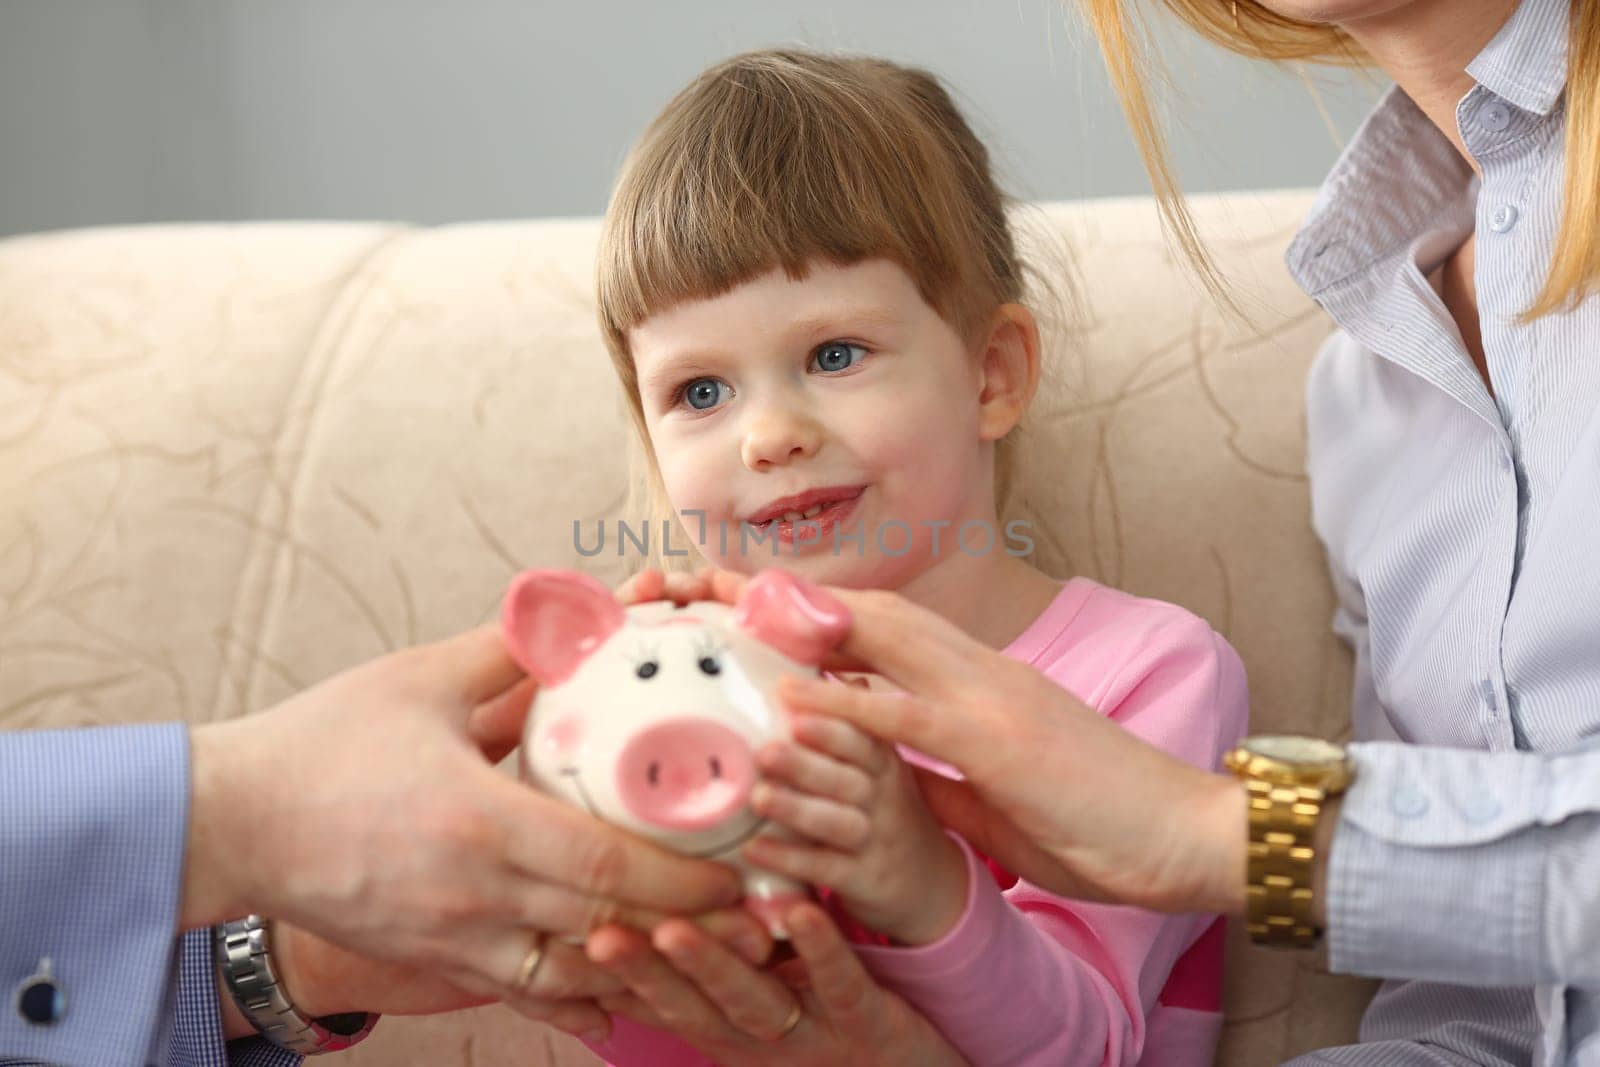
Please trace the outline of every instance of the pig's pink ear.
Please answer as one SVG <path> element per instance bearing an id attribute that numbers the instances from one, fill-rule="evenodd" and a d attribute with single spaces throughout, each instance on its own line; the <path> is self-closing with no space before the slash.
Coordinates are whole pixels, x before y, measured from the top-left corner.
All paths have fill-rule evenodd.
<path id="1" fill-rule="evenodd" d="M 735 606 L 734 623 L 754 637 L 800 663 L 818 666 L 827 653 L 836 647 L 850 629 L 851 615 L 842 602 L 819 587 L 779 569 L 770 568 L 763 571 L 745 585 Z"/>
<path id="2" fill-rule="evenodd" d="M 503 636 L 512 658 L 543 686 L 556 685 L 572 675 L 582 661 L 623 625 L 625 613 L 608 588 L 588 575 L 566 570 L 540 569 L 522 572 L 514 578 L 504 598 L 501 616 Z"/>

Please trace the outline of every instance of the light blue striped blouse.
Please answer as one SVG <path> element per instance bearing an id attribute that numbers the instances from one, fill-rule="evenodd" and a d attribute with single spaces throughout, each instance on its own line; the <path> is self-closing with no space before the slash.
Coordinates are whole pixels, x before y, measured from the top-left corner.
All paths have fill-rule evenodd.
<path id="1" fill-rule="evenodd" d="M 1408 98 L 1396 90 L 1376 109 L 1336 166 L 1288 254 L 1289 270 L 1341 327 L 1319 354 L 1308 388 L 1309 465 L 1316 527 L 1326 546 L 1341 601 L 1334 626 L 1356 649 L 1354 720 L 1358 780 L 1345 802 L 1330 858 L 1328 949 L 1332 969 L 1389 978 L 1363 1021 L 1361 1045 L 1323 1051 L 1295 1061 L 1304 1064 L 1600 1064 L 1600 298 L 1526 325 L 1516 321 L 1541 284 L 1559 223 L 1563 177 L 1568 0 L 1526 0 L 1467 70 L 1477 83 L 1456 108 L 1459 130 L 1481 173 L 1475 172 Z M 1493 396 L 1481 379 L 1428 275 L 1475 229 L 1477 296 Z"/>

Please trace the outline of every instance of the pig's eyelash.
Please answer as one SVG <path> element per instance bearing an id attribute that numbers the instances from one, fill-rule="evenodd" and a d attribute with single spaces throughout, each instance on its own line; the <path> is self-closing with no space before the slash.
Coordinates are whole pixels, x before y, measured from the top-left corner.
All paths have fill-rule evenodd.
<path id="1" fill-rule="evenodd" d="M 696 659 L 711 656 L 719 656 L 727 651 L 728 645 L 711 634 L 705 634 L 696 640 L 694 649 Z"/>
<path id="2" fill-rule="evenodd" d="M 660 670 L 659 646 L 641 644 L 628 651 L 626 655 L 630 661 L 636 676 L 642 679 L 647 679 L 655 676 Z"/>
<path id="3" fill-rule="evenodd" d="M 635 667 L 649 661 L 659 661 L 659 645 L 652 645 L 640 644 L 635 646 L 625 654 Z"/>

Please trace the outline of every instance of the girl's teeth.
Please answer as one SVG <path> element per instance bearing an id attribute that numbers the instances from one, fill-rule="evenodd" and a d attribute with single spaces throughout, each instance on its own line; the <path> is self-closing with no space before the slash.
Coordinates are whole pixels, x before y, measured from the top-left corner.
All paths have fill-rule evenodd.
<path id="1" fill-rule="evenodd" d="M 818 504 L 801 511 L 792 511 L 786 512 L 771 521 L 795 522 L 812 519 L 829 505 Z"/>

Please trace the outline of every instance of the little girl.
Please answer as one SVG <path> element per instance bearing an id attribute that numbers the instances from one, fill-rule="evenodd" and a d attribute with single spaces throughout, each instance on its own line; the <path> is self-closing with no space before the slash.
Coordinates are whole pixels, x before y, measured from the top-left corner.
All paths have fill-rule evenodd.
<path id="1" fill-rule="evenodd" d="M 658 501 L 709 563 L 744 573 L 779 564 L 817 583 L 896 590 L 1047 676 L 1128 729 L 1197 765 L 1212 768 L 1245 728 L 1243 671 L 1231 647 L 1203 621 L 1177 607 L 1120 593 L 1080 577 L 1059 583 L 1026 561 L 1026 528 L 999 525 L 996 487 L 1009 468 L 1010 435 L 1027 408 L 1039 378 L 1039 329 L 1022 299 L 1023 269 L 985 150 L 933 76 L 880 60 L 770 50 L 736 57 L 705 72 L 665 107 L 628 158 L 605 219 L 597 268 L 601 326 L 647 454 Z M 836 719 L 799 720 L 794 744 L 770 746 L 751 805 L 796 838 L 759 837 L 746 848 L 750 861 L 817 885 L 874 979 L 919 1009 L 973 1064 L 1210 1064 L 1220 1025 L 1222 923 L 1213 916 L 1170 916 L 1059 899 L 999 869 L 932 819 L 907 764 L 929 761 L 890 749 Z M 619 1016 L 600 1052 L 618 1065 L 704 1062 L 716 1049 L 692 1050 L 670 1033 Z"/>

